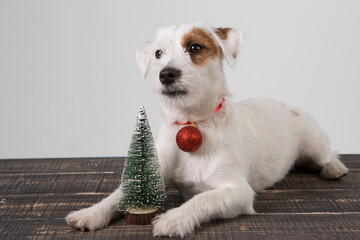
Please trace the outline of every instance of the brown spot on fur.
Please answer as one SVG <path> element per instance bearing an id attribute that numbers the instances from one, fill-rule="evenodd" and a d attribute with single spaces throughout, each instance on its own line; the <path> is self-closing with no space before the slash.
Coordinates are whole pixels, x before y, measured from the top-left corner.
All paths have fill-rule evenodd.
<path id="1" fill-rule="evenodd" d="M 215 32 L 222 40 L 226 40 L 228 37 L 228 32 L 232 29 L 230 28 L 217 28 L 216 27 Z"/>
<path id="2" fill-rule="evenodd" d="M 203 66 L 209 58 L 210 59 L 214 59 L 218 56 L 219 52 L 219 48 L 215 42 L 215 40 L 211 37 L 203 30 L 199 28 L 194 28 L 193 30 L 183 36 L 182 43 L 181 42 L 182 45 L 190 55 L 190 57 L 193 63 L 199 66 Z M 190 50 L 192 44 L 198 44 L 202 46 L 204 46 L 203 47 L 202 51 L 196 54 L 192 54 L 189 50 Z"/>
<path id="3" fill-rule="evenodd" d="M 300 116 L 300 114 L 294 110 L 290 110 L 290 112 L 296 116 Z"/>

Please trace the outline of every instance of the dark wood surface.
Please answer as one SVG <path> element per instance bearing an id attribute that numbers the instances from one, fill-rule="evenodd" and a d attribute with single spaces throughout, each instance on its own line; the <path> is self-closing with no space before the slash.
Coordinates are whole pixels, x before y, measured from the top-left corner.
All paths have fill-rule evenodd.
<path id="1" fill-rule="evenodd" d="M 0 160 L 0 239 L 152 239 L 151 226 L 137 226 L 125 224 L 123 219 L 114 222 L 107 228 L 93 232 L 78 232 L 67 225 L 64 218 L 69 212 L 90 206 L 107 196 L 119 185 L 123 166 L 124 158 L 107 158 L 47 159 Z M 187 239 L 339 239 L 360 239 L 360 155 L 343 155 L 342 159 L 350 169 L 349 175 L 339 181 L 328 181 L 320 179 L 318 171 L 301 168 L 293 170 L 285 179 L 274 186 L 257 194 L 255 206 L 256 215 L 248 216 L 240 216 L 234 219 L 224 220 L 214 220 L 205 224 Z M 183 201 L 180 195 L 175 191 L 170 191 L 167 195 L 166 210 L 181 205 Z"/>

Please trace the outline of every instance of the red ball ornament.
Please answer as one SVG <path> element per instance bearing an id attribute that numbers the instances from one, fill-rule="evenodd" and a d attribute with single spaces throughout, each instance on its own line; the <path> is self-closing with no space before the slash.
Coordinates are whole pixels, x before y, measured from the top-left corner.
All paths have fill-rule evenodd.
<path id="1" fill-rule="evenodd" d="M 192 126 L 187 126 L 182 128 L 178 131 L 178 132 L 176 136 L 176 142 L 179 148 L 180 149 L 185 152 L 193 152 L 197 150 L 198 150 L 201 145 L 202 141 L 202 137 L 201 133 L 196 127 Z"/>

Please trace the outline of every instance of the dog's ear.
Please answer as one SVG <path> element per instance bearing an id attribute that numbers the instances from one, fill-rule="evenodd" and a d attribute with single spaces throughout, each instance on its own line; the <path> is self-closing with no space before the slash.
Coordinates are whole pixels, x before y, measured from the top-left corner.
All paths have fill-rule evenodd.
<path id="1" fill-rule="evenodd" d="M 239 52 L 242 40 L 242 33 L 236 29 L 228 28 L 214 28 L 213 30 L 215 34 L 216 39 L 218 42 L 221 48 L 223 55 L 230 66 L 233 66 L 238 53 Z"/>
<path id="2" fill-rule="evenodd" d="M 136 51 L 136 59 L 139 67 L 141 71 L 142 77 L 144 79 L 146 78 L 148 71 L 150 63 L 150 52 L 149 54 L 151 42 L 145 42 L 147 43 Z"/>

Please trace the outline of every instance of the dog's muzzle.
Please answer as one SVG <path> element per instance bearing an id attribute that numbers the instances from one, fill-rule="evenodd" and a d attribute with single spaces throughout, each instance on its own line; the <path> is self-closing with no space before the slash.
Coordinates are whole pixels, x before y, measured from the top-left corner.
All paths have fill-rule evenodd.
<path id="1" fill-rule="evenodd" d="M 163 94 L 169 97 L 177 97 L 183 95 L 185 95 L 187 92 L 181 85 L 179 80 L 181 76 L 181 71 L 174 68 L 166 68 L 161 71 L 159 75 L 159 79 L 163 86 L 162 93 Z"/>

